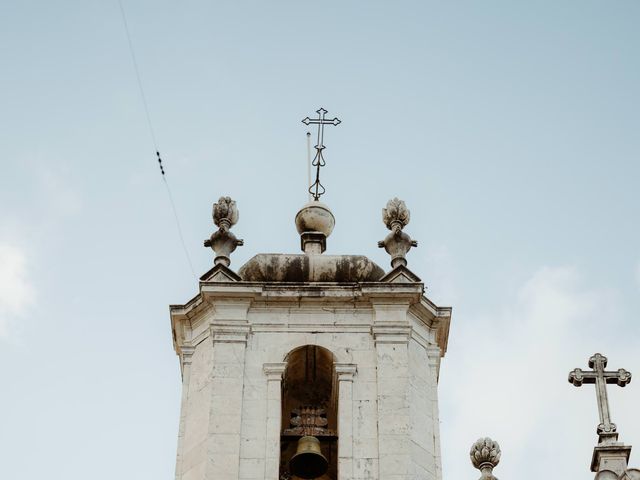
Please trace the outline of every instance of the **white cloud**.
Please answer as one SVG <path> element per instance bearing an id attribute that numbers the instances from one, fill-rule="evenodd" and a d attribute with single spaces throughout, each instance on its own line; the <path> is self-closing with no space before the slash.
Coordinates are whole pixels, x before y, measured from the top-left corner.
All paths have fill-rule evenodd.
<path id="1" fill-rule="evenodd" d="M 567 382 L 567 373 L 575 367 L 587 368 L 587 360 L 596 350 L 609 355 L 610 367 L 617 368 L 624 355 L 622 351 L 634 343 L 621 341 L 614 314 L 613 293 L 603 288 L 589 288 L 576 270 L 570 267 L 552 268 L 545 267 L 536 272 L 519 290 L 515 298 L 508 298 L 495 314 L 455 320 L 463 323 L 450 338 L 450 347 L 442 368 L 440 397 L 445 477 L 450 478 L 473 478 L 474 471 L 467 457 L 470 445 L 480 436 L 489 436 L 501 443 L 504 458 L 496 474 L 499 478 L 519 478 L 526 480 L 549 477 L 566 478 L 587 478 L 591 449 L 596 444 L 595 427 L 598 422 L 593 389 L 589 386 L 577 390 Z M 616 411 L 624 418 L 627 414 L 621 409 Z"/>
<path id="2" fill-rule="evenodd" d="M 28 307 L 32 304 L 34 295 L 34 290 L 27 276 L 27 263 L 26 258 L 22 250 L 17 247 L 7 244 L 0 243 L 0 337 L 5 337 L 8 333 L 10 325 L 15 318 L 24 315 Z"/>

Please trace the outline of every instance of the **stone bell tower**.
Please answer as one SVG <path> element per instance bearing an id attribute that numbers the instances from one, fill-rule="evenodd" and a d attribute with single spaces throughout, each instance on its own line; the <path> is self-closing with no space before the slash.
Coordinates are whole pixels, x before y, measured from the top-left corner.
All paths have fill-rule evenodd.
<path id="1" fill-rule="evenodd" d="M 219 228 L 205 243 L 216 251 L 215 266 L 201 277 L 197 295 L 185 304 L 171 306 L 171 319 L 175 350 L 179 356 L 183 387 L 176 472 L 178 480 L 278 480 L 294 478 L 397 480 L 433 480 L 441 478 L 437 390 L 440 362 L 447 348 L 451 309 L 437 306 L 423 295 L 424 283 L 407 267 L 406 254 L 416 243 L 403 230 L 409 221 L 409 211 L 401 200 L 392 199 L 383 211 L 383 220 L 390 232 L 380 244 L 392 256 L 391 269 L 387 272 L 363 255 L 323 255 L 335 219 L 328 206 L 313 200 L 298 212 L 295 221 L 301 240 L 302 254 L 257 254 L 235 272 L 230 267 L 230 255 L 241 242 L 229 231 L 239 218 L 236 203 L 226 196 L 214 205 L 213 218 Z"/>
<path id="2" fill-rule="evenodd" d="M 341 120 L 325 118 L 327 111 L 321 108 L 316 119 L 304 118 L 304 125 L 318 125 L 316 155 L 311 164 L 316 168 L 315 182 L 308 188 L 312 200 L 297 213 L 295 220 L 303 254 L 257 254 L 235 272 L 230 267 L 230 254 L 243 243 L 230 230 L 238 220 L 237 204 L 226 196 L 213 205 L 213 222 L 220 228 L 204 243 L 215 251 L 214 267 L 200 278 L 198 295 L 185 304 L 170 307 L 174 346 L 180 360 L 183 387 L 176 473 L 176 480 L 283 480 L 300 478 L 330 480 L 441 480 L 441 468 L 437 390 L 440 361 L 447 347 L 451 308 L 436 306 L 423 295 L 424 283 L 407 267 L 406 254 L 417 244 L 403 230 L 409 222 L 409 210 L 398 198 L 389 201 L 383 212 L 383 222 L 391 232 L 379 243 L 391 256 L 391 270 L 387 272 L 363 255 L 323 255 L 336 221 L 330 209 L 318 200 L 325 190 L 320 181 L 320 169 L 324 164 L 324 126 L 338 126 Z"/>

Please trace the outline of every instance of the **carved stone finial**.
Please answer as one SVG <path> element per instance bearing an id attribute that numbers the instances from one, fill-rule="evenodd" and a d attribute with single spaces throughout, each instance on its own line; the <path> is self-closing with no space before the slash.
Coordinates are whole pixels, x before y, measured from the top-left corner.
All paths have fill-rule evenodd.
<path id="1" fill-rule="evenodd" d="M 217 203 L 213 203 L 213 208 L 212 215 L 215 225 L 221 228 L 229 229 L 238 222 L 239 212 L 236 205 L 236 202 L 227 196 L 228 197 L 220 197 Z"/>
<path id="2" fill-rule="evenodd" d="M 386 208 L 382 210 L 383 221 L 389 230 L 393 230 L 394 223 L 398 222 L 400 229 L 404 228 L 410 221 L 410 212 L 406 206 L 405 202 L 395 197 L 387 202 Z"/>
<path id="3" fill-rule="evenodd" d="M 229 197 L 220 197 L 217 203 L 213 204 L 212 218 L 213 217 L 214 224 L 220 228 L 212 234 L 210 238 L 204 241 L 204 246 L 212 248 L 216 254 L 214 261 L 215 264 L 222 264 L 225 266 L 230 266 L 230 255 L 237 247 L 243 245 L 243 240 L 237 239 L 235 235 L 229 229 L 238 222 L 239 212 L 235 202 Z"/>
<path id="4" fill-rule="evenodd" d="M 498 480 L 493 474 L 493 470 L 499 463 L 501 455 L 501 451 L 498 442 L 494 441 L 487 437 L 480 439 L 473 444 L 470 451 L 470 456 L 473 466 L 481 471 L 481 475 L 480 480 Z"/>
<path id="5" fill-rule="evenodd" d="M 397 198 L 393 198 L 387 202 L 386 208 L 382 209 L 382 218 L 384 223 L 391 232 L 387 236 L 384 240 L 378 242 L 378 246 L 385 249 L 387 253 L 391 255 L 391 266 L 394 268 L 400 265 L 408 264 L 405 257 L 412 246 L 417 248 L 417 241 L 412 240 L 410 236 L 402 231 L 405 226 L 410 222 L 410 212 L 403 201 Z"/>

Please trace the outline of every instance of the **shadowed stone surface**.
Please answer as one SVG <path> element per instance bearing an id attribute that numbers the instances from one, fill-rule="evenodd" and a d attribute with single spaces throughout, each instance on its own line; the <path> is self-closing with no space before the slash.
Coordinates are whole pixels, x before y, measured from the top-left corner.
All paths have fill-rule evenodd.
<path id="1" fill-rule="evenodd" d="M 253 257 L 239 269 L 238 273 L 243 281 L 274 282 L 373 282 L 378 281 L 386 274 L 379 266 L 365 256 L 355 255 L 342 255 L 338 256 L 326 255 L 282 254 L 260 254 Z"/>

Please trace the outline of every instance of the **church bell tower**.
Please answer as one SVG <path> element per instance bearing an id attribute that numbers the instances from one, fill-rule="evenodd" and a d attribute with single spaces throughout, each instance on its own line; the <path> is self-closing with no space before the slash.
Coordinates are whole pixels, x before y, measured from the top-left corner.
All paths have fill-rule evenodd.
<path id="1" fill-rule="evenodd" d="M 383 212 L 383 220 L 390 232 L 380 244 L 391 256 L 391 270 L 385 271 L 364 255 L 327 255 L 323 253 L 336 221 L 330 209 L 315 197 L 298 212 L 294 220 L 301 240 L 302 254 L 257 254 L 235 272 L 230 268 L 230 254 L 242 243 L 230 230 L 239 218 L 236 204 L 228 197 L 222 197 L 213 207 L 214 223 L 220 228 L 204 243 L 215 250 L 214 267 L 200 278 L 198 294 L 184 305 L 174 305 L 170 308 L 173 337 L 182 372 L 182 398 L 176 471 L 176 480 L 278 480 L 304 478 L 331 480 L 441 480 L 441 467 L 437 391 L 440 362 L 447 348 L 451 308 L 437 306 L 424 295 L 424 283 L 407 267 L 406 254 L 416 244 L 404 230 L 409 221 L 409 211 L 399 199 L 390 200 Z"/>

